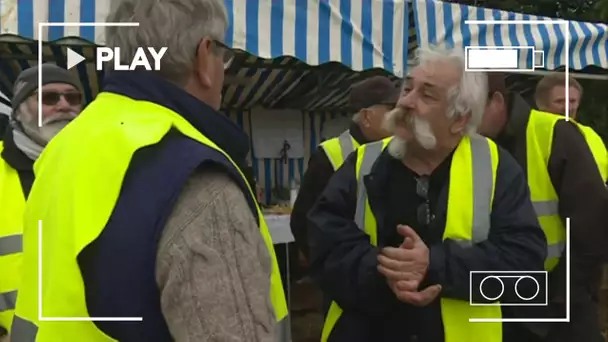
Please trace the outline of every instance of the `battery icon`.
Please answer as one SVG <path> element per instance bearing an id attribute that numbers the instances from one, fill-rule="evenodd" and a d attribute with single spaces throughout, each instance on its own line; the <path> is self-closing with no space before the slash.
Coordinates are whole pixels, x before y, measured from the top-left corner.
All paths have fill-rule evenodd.
<path id="1" fill-rule="evenodd" d="M 544 68 L 544 51 L 536 49 L 532 46 L 505 47 L 487 46 L 467 46 L 465 49 L 465 55 L 466 71 L 495 71 L 499 72 L 520 71 L 533 71 L 537 68 Z"/>

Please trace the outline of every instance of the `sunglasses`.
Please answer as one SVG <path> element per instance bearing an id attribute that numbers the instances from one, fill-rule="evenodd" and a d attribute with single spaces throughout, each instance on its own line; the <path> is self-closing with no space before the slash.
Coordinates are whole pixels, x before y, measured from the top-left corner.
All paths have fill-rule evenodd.
<path id="1" fill-rule="evenodd" d="M 43 91 L 40 95 L 43 104 L 51 106 L 56 104 L 63 98 L 69 105 L 73 106 L 82 104 L 82 94 L 78 92 L 63 92 L 47 91 Z"/>
<path id="2" fill-rule="evenodd" d="M 426 226 L 430 225 L 434 218 L 434 216 L 431 212 L 430 203 L 428 195 L 429 183 L 429 176 L 424 176 L 422 177 L 416 178 L 417 185 L 416 190 L 417 195 L 421 197 L 424 201 L 417 209 L 417 219 L 420 224 Z"/>
<path id="3" fill-rule="evenodd" d="M 234 59 L 235 54 L 233 50 L 229 47 L 223 43 L 217 40 L 213 40 L 213 46 L 215 51 L 218 55 L 222 56 L 224 67 L 225 70 L 229 68 L 231 65 Z"/>

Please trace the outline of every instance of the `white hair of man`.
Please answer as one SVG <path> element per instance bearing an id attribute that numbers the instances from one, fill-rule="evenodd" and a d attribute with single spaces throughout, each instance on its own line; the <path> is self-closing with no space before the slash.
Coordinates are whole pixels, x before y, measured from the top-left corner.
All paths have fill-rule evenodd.
<path id="1" fill-rule="evenodd" d="M 227 11 L 223 0 L 113 0 L 110 12 L 105 21 L 110 22 L 139 22 L 139 27 L 119 26 L 110 26 L 105 29 L 106 45 L 113 48 L 119 47 L 121 60 L 132 61 L 139 47 L 153 47 L 158 51 L 164 47 L 168 48 L 161 60 L 160 70 L 155 72 L 161 77 L 183 87 L 193 72 L 198 45 L 205 36 L 222 42 L 228 25 Z M 150 61 L 153 56 L 147 55 Z M 112 69 L 112 64 L 107 66 Z"/>
<path id="2" fill-rule="evenodd" d="M 449 106 L 446 114 L 450 119 L 456 115 L 471 115 L 465 131 L 464 134 L 470 135 L 475 134 L 482 120 L 487 101 L 488 91 L 488 85 L 487 74 L 480 72 L 467 72 L 465 66 L 465 59 L 462 51 L 445 49 L 438 47 L 432 46 L 418 49 L 415 56 L 416 66 L 425 66 L 436 63 L 445 63 L 452 65 L 460 71 L 461 75 L 459 82 L 448 90 L 448 98 Z M 425 149 L 433 149 L 437 143 L 436 137 L 433 133 L 429 122 L 416 116 L 408 116 L 408 123 L 418 143 Z M 385 116 L 384 128 L 393 133 L 396 128 L 397 122 L 401 121 L 406 115 L 405 110 L 398 106 Z M 404 158 L 407 147 L 407 142 L 396 136 L 388 146 L 389 154 L 398 159 Z"/>
<path id="3" fill-rule="evenodd" d="M 455 115 L 470 115 L 471 117 L 465 133 L 470 135 L 476 133 L 478 127 L 481 123 L 487 102 L 488 98 L 488 81 L 487 76 L 484 72 L 466 71 L 465 65 L 466 63 L 464 51 L 455 49 L 447 49 L 435 46 L 428 46 L 430 47 L 420 48 L 416 51 L 415 61 L 417 65 L 422 66 L 439 62 L 451 64 L 461 72 L 460 81 L 448 91 L 448 98 L 450 107 L 447 114 L 449 118 Z"/>

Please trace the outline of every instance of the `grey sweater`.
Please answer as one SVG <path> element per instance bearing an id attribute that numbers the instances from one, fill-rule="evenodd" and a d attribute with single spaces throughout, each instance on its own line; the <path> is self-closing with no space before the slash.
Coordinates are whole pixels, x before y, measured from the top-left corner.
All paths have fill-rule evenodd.
<path id="1" fill-rule="evenodd" d="M 178 342 L 275 342 L 275 318 L 270 299 L 271 260 L 258 226 L 243 194 L 237 185 L 225 174 L 218 171 L 198 171 L 189 179 L 180 196 L 166 225 L 159 245 L 156 269 L 156 278 L 161 294 L 162 311 L 174 340 Z"/>

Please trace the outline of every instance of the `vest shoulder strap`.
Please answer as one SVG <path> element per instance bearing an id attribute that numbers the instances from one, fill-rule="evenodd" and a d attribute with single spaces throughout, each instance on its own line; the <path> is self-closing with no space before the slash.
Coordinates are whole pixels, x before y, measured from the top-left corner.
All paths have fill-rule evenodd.
<path id="1" fill-rule="evenodd" d="M 382 140 L 362 145 L 357 149 L 356 179 L 360 180 L 371 172 L 373 166 L 375 162 L 382 153 L 392 139 L 392 137 Z"/>
<path id="2" fill-rule="evenodd" d="M 337 170 L 348 156 L 351 153 L 355 150 L 357 144 L 350 134 L 349 130 L 345 130 L 340 136 L 327 140 L 320 145 L 326 154 L 332 165 L 334 170 Z"/>

